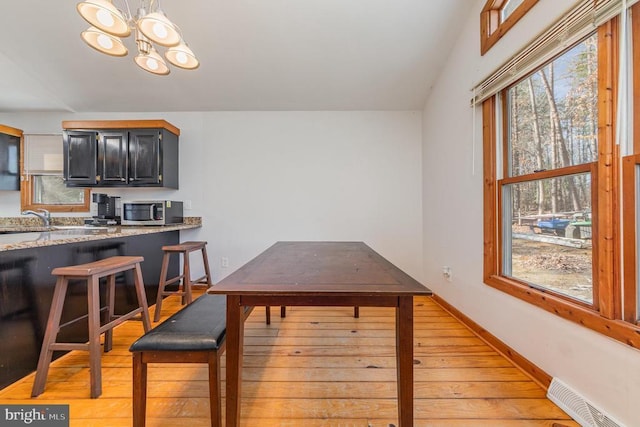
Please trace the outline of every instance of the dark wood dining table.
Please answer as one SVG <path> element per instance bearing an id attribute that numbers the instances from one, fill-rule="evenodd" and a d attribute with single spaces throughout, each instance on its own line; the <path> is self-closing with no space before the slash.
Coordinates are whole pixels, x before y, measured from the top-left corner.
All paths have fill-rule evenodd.
<path id="1" fill-rule="evenodd" d="M 327 306 L 396 307 L 396 345 L 398 408 L 399 426 L 406 427 L 413 426 L 413 297 L 419 295 L 432 295 L 431 291 L 362 242 L 277 242 L 255 258 L 208 290 L 208 293 L 227 294 L 226 367 L 226 427 L 239 426 L 243 359 L 244 307 L 265 306 Z"/>

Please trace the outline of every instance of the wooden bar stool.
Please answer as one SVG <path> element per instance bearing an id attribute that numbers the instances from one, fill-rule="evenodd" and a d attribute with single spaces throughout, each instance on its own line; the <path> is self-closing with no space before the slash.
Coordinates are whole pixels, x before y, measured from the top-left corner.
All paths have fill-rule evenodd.
<path id="1" fill-rule="evenodd" d="M 189 241 L 176 245 L 170 245 L 161 247 L 164 252 L 161 269 L 159 285 L 154 317 L 154 323 L 160 320 L 162 301 L 164 296 L 173 295 L 182 295 L 182 305 L 192 303 L 192 295 L 191 288 L 193 284 L 205 283 L 209 286 L 212 286 L 211 276 L 206 248 L 207 241 Z M 195 280 L 191 280 L 191 275 L 189 258 L 189 254 L 195 251 L 201 251 L 204 265 L 205 275 Z M 183 255 L 183 274 L 167 280 L 168 267 L 170 256 L 175 253 Z M 182 280 L 181 284 L 176 291 L 169 291 L 165 290 L 166 286 L 174 283 Z"/>
<path id="2" fill-rule="evenodd" d="M 32 398 L 40 395 L 44 390 L 50 363 L 54 351 L 88 350 L 90 355 L 90 376 L 91 398 L 98 398 L 101 394 L 101 370 L 100 335 L 105 332 L 104 351 L 111 351 L 113 327 L 141 313 L 145 333 L 151 329 L 145 290 L 140 264 L 145 259 L 140 256 L 115 256 L 98 261 L 79 265 L 55 268 L 52 272 L 57 278 L 43 343 L 37 367 L 36 375 L 32 391 Z M 88 315 L 72 320 L 60 326 L 60 322 L 69 280 L 86 280 L 87 284 L 88 306 Z M 115 296 L 115 274 L 134 269 L 134 281 L 139 307 L 123 315 L 114 314 Z M 66 343 L 55 341 L 60 328 L 88 316 L 88 343 Z M 99 280 L 103 277 L 107 277 L 106 302 L 106 307 L 101 308 L 100 303 Z M 101 326 L 100 311 L 107 309 L 106 323 Z"/>

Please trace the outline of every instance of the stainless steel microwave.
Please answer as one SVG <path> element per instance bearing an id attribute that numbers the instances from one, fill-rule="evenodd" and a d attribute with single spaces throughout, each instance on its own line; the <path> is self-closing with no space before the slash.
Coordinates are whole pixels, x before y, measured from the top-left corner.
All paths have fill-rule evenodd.
<path id="1" fill-rule="evenodd" d="M 153 200 L 149 201 L 123 201 L 121 205 L 122 225 L 160 225 L 179 224 L 183 223 L 183 202 L 178 201 L 160 200 Z"/>

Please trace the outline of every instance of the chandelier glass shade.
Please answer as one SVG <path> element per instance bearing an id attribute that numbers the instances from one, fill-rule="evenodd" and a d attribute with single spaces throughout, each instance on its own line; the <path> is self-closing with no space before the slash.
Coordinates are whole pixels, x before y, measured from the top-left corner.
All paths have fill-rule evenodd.
<path id="1" fill-rule="evenodd" d="M 103 53 L 113 56 L 127 56 L 128 50 L 124 45 L 120 38 L 101 31 L 94 27 L 91 27 L 81 33 L 82 39 L 91 47 Z"/>
<path id="2" fill-rule="evenodd" d="M 158 0 L 141 0 L 135 16 L 131 12 L 129 0 L 122 0 L 126 10 L 119 10 L 111 0 L 86 0 L 77 4 L 77 11 L 86 21 L 90 23 L 91 27 L 81 33 L 81 38 L 91 47 L 102 53 L 113 56 L 126 56 L 129 52 L 121 38 L 129 36 L 134 31 L 136 35 L 135 40 L 138 53 L 134 60 L 136 64 L 146 71 L 158 75 L 168 75 L 170 70 L 166 62 L 153 45 L 153 43 L 166 48 L 165 57 L 172 65 L 183 69 L 192 70 L 199 67 L 199 61 L 193 52 L 185 43 L 178 27 L 170 21 L 158 5 Z"/>
<path id="3" fill-rule="evenodd" d="M 144 53 L 140 52 L 134 59 L 138 66 L 147 71 L 154 74 L 163 75 L 169 74 L 170 71 L 167 65 L 162 58 L 154 48 L 152 48 L 148 53 Z"/>
<path id="4" fill-rule="evenodd" d="M 180 43 L 179 45 L 170 48 L 165 52 L 165 56 L 168 61 L 175 66 L 180 67 L 186 69 L 194 69 L 199 66 L 199 62 L 190 48 L 184 43 Z"/>
<path id="5" fill-rule="evenodd" d="M 155 12 L 144 16 L 137 23 L 138 27 L 143 34 L 152 41 L 160 45 L 167 47 L 178 45 L 182 40 L 180 35 L 176 28 L 166 16 L 163 12 Z"/>
<path id="6" fill-rule="evenodd" d="M 79 14 L 93 26 L 114 36 L 123 37 L 130 35 L 131 30 L 127 21 L 119 10 L 114 6 L 110 0 L 91 0 L 78 3 L 77 8 Z"/>

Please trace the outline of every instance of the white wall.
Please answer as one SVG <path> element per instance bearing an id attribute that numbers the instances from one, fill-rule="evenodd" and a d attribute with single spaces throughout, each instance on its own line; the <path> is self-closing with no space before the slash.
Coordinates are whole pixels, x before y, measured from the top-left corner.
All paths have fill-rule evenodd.
<path id="1" fill-rule="evenodd" d="M 125 198 L 164 198 L 176 200 L 191 200 L 193 208 L 184 215 L 203 217 L 203 228 L 183 233 L 182 238 L 208 240 L 210 262 L 215 281 L 227 275 L 278 240 L 361 240 L 419 280 L 422 270 L 421 112 L 399 112 L 265 112 L 121 113 L 64 114 L 60 113 L 0 114 L 0 122 L 21 129 L 26 133 L 43 133 L 60 132 L 61 120 L 162 118 L 180 128 L 180 190 L 133 189 L 104 191 Z M 0 192 L 0 216 L 16 216 L 20 213 L 18 192 Z M 220 257 L 229 257 L 230 268 L 220 269 Z"/>
<path id="2" fill-rule="evenodd" d="M 482 279 L 483 255 L 483 234 L 482 125 L 480 108 L 474 113 L 469 106 L 473 86 L 511 56 L 575 2 L 567 0 L 542 0 L 497 44 L 482 58 L 479 52 L 479 13 L 486 0 L 476 0 L 467 22 L 424 109 L 423 118 L 423 172 L 424 282 L 446 300 L 551 375 L 558 377 L 617 420 L 629 426 L 640 426 L 640 352 L 583 327 L 562 319 L 483 284 Z M 445 264 L 453 268 L 453 280 L 449 283 L 443 279 L 442 268 Z"/>

